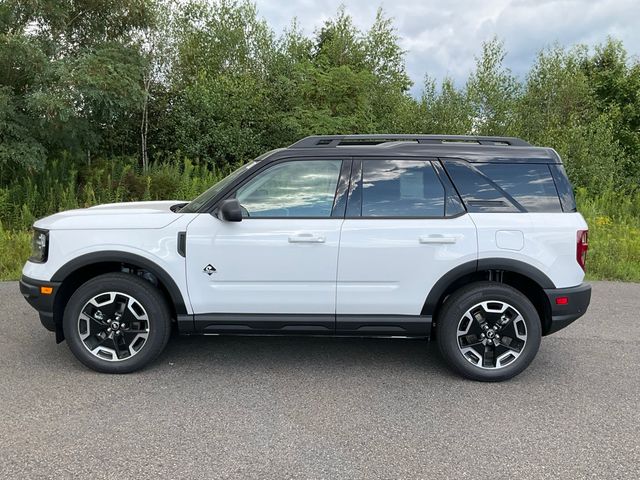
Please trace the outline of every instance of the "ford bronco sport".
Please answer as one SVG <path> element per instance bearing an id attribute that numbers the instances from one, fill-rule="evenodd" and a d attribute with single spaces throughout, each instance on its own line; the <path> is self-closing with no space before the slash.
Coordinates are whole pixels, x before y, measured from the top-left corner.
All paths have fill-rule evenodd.
<path id="1" fill-rule="evenodd" d="M 64 340 L 81 363 L 100 372 L 123 373 L 137 370 L 155 359 L 167 344 L 173 327 L 181 334 L 260 334 L 435 338 L 447 363 L 465 378 L 497 382 L 517 375 L 533 361 L 543 336 L 558 331 L 585 313 L 592 288 L 583 282 L 587 245 L 587 225 L 577 210 L 572 190 L 559 156 L 552 148 L 535 147 L 518 138 L 421 135 L 309 136 L 286 148 L 271 151 L 233 172 L 191 202 L 163 201 L 111 204 L 59 213 L 34 222 L 33 254 L 24 267 L 20 289 L 47 329 L 55 332 L 58 343 Z"/>

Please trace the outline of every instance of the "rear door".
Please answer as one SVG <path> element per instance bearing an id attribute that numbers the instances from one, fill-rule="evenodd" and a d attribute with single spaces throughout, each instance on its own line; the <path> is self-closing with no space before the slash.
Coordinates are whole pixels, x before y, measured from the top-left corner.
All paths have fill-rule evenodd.
<path id="1" fill-rule="evenodd" d="M 466 213 L 440 164 L 434 159 L 363 159 L 354 161 L 346 215 L 341 234 L 338 271 L 336 308 L 338 333 L 409 335 L 428 335 L 429 320 L 421 315 L 426 298 L 433 285 L 444 275 L 457 266 L 477 259 L 477 242 L 475 225 Z"/>

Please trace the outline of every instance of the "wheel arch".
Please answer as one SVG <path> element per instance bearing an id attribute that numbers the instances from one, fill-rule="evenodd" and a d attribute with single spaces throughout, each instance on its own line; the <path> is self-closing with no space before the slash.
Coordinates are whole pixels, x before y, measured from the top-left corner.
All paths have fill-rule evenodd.
<path id="1" fill-rule="evenodd" d="M 421 313 L 435 319 L 434 326 L 437 322 L 438 311 L 448 296 L 460 288 L 473 282 L 490 280 L 509 285 L 515 288 L 528 297 L 537 310 L 541 320 L 543 334 L 548 333 L 551 325 L 551 307 L 548 297 L 544 294 L 544 289 L 556 288 L 552 280 L 543 272 L 531 265 L 517 260 L 498 258 L 485 258 L 459 265 L 444 275 L 436 282 L 426 298 Z"/>
<path id="2" fill-rule="evenodd" d="M 134 274 L 138 272 L 147 272 L 153 276 L 157 282 L 157 287 L 163 292 L 169 303 L 174 319 L 178 315 L 187 314 L 186 304 L 181 291 L 169 273 L 151 260 L 136 254 L 120 251 L 101 251 L 82 255 L 68 262 L 58 269 L 51 278 L 51 282 L 60 282 L 61 284 L 54 302 L 54 320 L 57 326 L 61 326 L 65 307 L 70 297 L 77 288 L 91 278 L 106 273 L 120 271 L 129 271 Z M 150 278 L 145 278 L 153 283 Z M 58 336 L 63 332 L 59 331 Z"/>

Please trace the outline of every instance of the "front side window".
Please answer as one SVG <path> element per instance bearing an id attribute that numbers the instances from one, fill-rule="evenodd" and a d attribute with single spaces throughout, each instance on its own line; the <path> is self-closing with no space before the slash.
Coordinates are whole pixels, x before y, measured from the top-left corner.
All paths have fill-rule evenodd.
<path id="1" fill-rule="evenodd" d="M 362 217 L 444 217 L 445 195 L 444 189 L 430 161 L 416 160 L 364 160 L 362 176 Z"/>
<path id="2" fill-rule="evenodd" d="M 341 167 L 342 160 L 308 160 L 306 161 L 289 161 L 272 166 L 257 175 L 237 190 L 236 197 L 242 206 L 245 217 L 250 218 L 289 217 L 302 217 L 319 218 L 330 217 Z"/>

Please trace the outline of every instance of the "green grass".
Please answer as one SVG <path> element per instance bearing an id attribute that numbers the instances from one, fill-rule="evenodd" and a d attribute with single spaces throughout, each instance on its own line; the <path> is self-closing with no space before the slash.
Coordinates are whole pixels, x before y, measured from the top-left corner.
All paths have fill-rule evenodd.
<path id="1" fill-rule="evenodd" d="M 21 271 L 24 264 L 30 253 L 30 247 L 31 233 L 28 231 L 4 231 L 0 224 L 0 280 L 15 280 L 20 278 Z"/>

